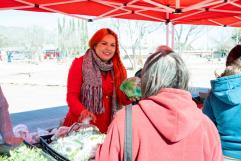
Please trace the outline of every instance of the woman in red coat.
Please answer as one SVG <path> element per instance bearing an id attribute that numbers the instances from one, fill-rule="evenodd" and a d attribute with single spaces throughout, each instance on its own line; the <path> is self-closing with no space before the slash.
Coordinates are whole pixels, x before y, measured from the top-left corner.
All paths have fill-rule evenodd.
<path id="1" fill-rule="evenodd" d="M 74 59 L 70 68 L 68 76 L 67 89 L 67 101 L 69 108 L 69 110 L 64 122 L 64 126 L 70 126 L 76 122 L 81 121 L 85 118 L 90 117 L 92 118 L 92 123 L 98 127 L 101 132 L 105 133 L 111 121 L 113 114 L 124 105 L 130 103 L 124 94 L 120 90 L 119 88 L 122 82 L 122 81 L 126 79 L 126 71 L 121 61 L 120 56 L 118 40 L 117 35 L 111 30 L 107 28 L 104 28 L 97 31 L 92 37 L 89 42 L 89 48 L 86 52 L 84 56 Z"/>

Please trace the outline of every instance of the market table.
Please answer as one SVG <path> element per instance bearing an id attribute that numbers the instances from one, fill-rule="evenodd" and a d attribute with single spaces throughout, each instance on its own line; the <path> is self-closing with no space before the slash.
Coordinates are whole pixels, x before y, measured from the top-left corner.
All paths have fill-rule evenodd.
<path id="1" fill-rule="evenodd" d="M 18 124 L 26 124 L 30 132 L 33 132 L 37 130 L 37 128 L 45 129 L 49 129 L 53 128 L 58 127 L 58 126 L 60 122 L 65 116 L 68 110 L 68 108 L 65 104 L 64 106 L 60 106 L 47 108 L 43 109 L 30 111 L 17 113 L 14 113 L 10 115 L 12 122 L 13 126 L 15 126 Z"/>

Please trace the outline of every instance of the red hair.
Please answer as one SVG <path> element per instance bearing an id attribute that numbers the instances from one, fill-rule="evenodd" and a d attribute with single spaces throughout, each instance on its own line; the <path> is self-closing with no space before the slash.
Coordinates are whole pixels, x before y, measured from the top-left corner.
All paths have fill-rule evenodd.
<path id="1" fill-rule="evenodd" d="M 119 89 L 121 84 L 127 77 L 126 70 L 120 58 L 120 55 L 118 38 L 115 32 L 108 28 L 105 28 L 98 30 L 91 38 L 89 41 L 89 47 L 92 49 L 102 40 L 104 36 L 109 35 L 109 34 L 114 36 L 116 41 L 116 46 L 115 53 L 112 59 L 114 72 L 114 82 L 116 93 L 117 99 L 119 104 L 122 105 L 123 103 L 123 101 L 121 101 L 126 99 L 122 97 L 126 97 Z"/>

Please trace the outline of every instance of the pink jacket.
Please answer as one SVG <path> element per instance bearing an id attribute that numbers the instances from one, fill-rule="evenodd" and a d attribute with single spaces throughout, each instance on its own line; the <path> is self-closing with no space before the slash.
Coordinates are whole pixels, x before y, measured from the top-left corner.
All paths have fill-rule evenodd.
<path id="1" fill-rule="evenodd" d="M 223 159 L 219 135 L 215 126 L 197 107 L 195 103 L 192 100 L 190 93 L 186 91 L 177 89 L 166 88 L 161 90 L 159 94 L 140 101 L 138 105 L 133 106 L 133 160 L 138 161 L 222 161 Z M 103 144 L 98 149 L 96 153 L 96 161 L 123 161 L 124 139 L 125 110 L 121 109 L 116 115 L 108 130 L 107 138 Z"/>

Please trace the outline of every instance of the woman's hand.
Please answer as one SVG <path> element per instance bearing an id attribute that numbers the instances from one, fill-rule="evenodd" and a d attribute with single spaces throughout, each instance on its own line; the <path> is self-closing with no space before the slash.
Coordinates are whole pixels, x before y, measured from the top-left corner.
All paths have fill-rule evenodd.
<path id="1" fill-rule="evenodd" d="M 133 102 L 136 102 L 140 100 L 140 97 L 129 97 L 129 100 Z"/>
<path id="2" fill-rule="evenodd" d="M 78 120 L 78 122 L 81 122 L 87 118 L 92 118 L 90 119 L 92 122 L 96 122 L 96 116 L 91 112 L 85 109 L 85 110 L 82 111 Z"/>
<path id="3" fill-rule="evenodd" d="M 8 136 L 4 138 L 5 143 L 11 145 L 18 145 L 22 143 L 23 141 L 23 139 L 19 137 L 12 136 Z"/>

